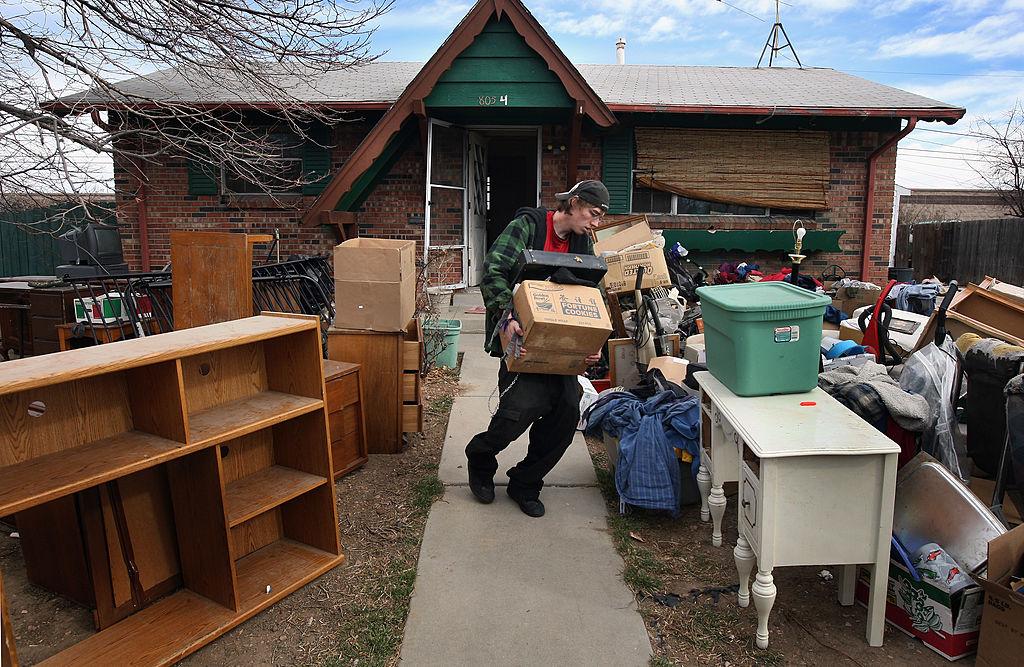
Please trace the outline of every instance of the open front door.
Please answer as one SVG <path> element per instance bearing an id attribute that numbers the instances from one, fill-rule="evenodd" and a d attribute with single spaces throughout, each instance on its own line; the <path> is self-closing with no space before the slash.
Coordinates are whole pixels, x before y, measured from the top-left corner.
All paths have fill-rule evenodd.
<path id="1" fill-rule="evenodd" d="M 469 132 L 468 141 L 469 184 L 467 229 L 468 251 L 468 279 L 471 286 L 479 285 L 483 277 L 484 262 L 487 251 L 487 228 L 489 201 L 487 170 L 487 150 L 486 137 L 476 132 Z"/>

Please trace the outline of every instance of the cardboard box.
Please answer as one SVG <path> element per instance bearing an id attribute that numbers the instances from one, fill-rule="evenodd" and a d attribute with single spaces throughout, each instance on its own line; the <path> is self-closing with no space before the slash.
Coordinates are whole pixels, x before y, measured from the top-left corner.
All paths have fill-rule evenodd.
<path id="1" fill-rule="evenodd" d="M 599 352 L 613 330 L 599 289 L 573 285 L 563 285 L 545 281 L 524 281 L 516 287 L 513 298 L 513 306 L 524 332 L 523 346 L 528 352 L 520 359 L 505 359 L 510 371 L 548 374 L 577 375 L 586 370 L 585 357 Z"/>
<path id="2" fill-rule="evenodd" d="M 841 287 L 836 291 L 836 295 L 832 298 L 833 306 L 850 315 L 858 308 L 867 305 L 874 305 L 881 294 L 881 288 L 871 289 L 866 289 L 850 287 Z"/>
<path id="3" fill-rule="evenodd" d="M 607 292 L 615 294 L 634 291 L 636 284 L 636 276 L 640 267 L 644 266 L 644 275 L 640 289 L 671 285 L 671 279 L 662 248 L 652 247 L 647 249 L 625 252 L 614 255 L 604 256 L 608 266 L 608 271 L 604 279 L 604 286 Z"/>
<path id="4" fill-rule="evenodd" d="M 661 370 L 666 379 L 678 385 L 682 385 L 686 375 L 686 370 L 689 363 L 687 360 L 681 358 L 669 356 L 663 356 L 661 357 L 656 357 L 649 362 L 648 370 L 657 369 Z"/>
<path id="5" fill-rule="evenodd" d="M 974 583 L 951 595 L 944 581 L 915 581 L 907 568 L 899 561 L 891 560 L 889 570 L 885 618 L 887 622 L 907 634 L 918 638 L 931 649 L 951 661 L 976 652 L 982 615 L 983 593 L 982 587 Z M 867 569 L 859 567 L 855 593 L 856 600 L 866 608 L 870 589 L 870 576 Z"/>
<path id="6" fill-rule="evenodd" d="M 415 260 L 416 245 L 413 241 L 366 238 L 357 238 L 346 241 L 335 247 L 334 257 L 336 314 L 334 324 L 336 328 L 394 332 L 403 331 L 415 312 L 416 269 Z"/>
<path id="7" fill-rule="evenodd" d="M 703 333 L 687 336 L 684 349 L 684 358 L 691 363 L 706 364 L 706 350 Z"/>
<path id="8" fill-rule="evenodd" d="M 630 226 L 607 237 L 598 232 L 599 240 L 594 242 L 594 254 L 600 256 L 604 251 L 617 252 L 627 248 L 650 240 L 655 236 L 644 218 L 630 223 Z"/>
<path id="9" fill-rule="evenodd" d="M 976 665 L 990 667 L 1018 664 L 1024 654 L 1024 594 L 1012 591 L 1008 585 L 1010 577 L 1024 575 L 1024 524 L 988 542 L 988 575 L 980 580 L 986 594 Z"/>

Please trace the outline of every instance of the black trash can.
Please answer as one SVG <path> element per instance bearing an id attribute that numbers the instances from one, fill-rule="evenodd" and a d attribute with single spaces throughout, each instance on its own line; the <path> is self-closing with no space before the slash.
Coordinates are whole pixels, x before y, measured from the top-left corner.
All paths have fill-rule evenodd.
<path id="1" fill-rule="evenodd" d="M 963 365 L 968 384 L 966 407 L 967 425 L 967 450 L 977 468 L 994 477 L 997 473 L 1000 456 L 1005 442 L 1007 414 L 1004 389 L 1009 381 L 1020 372 L 1021 364 L 1024 360 L 1024 349 L 993 338 L 978 339 L 963 351 L 964 361 Z"/>
<path id="2" fill-rule="evenodd" d="M 913 268 L 909 267 L 888 267 L 888 279 L 903 283 L 908 283 L 913 281 Z"/>

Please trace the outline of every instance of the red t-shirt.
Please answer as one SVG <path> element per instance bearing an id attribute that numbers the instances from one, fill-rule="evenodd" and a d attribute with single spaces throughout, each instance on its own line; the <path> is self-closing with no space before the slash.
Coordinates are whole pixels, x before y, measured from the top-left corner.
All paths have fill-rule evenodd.
<path id="1" fill-rule="evenodd" d="M 569 238 L 559 238 L 554 229 L 553 222 L 554 211 L 548 211 L 546 220 L 547 230 L 545 242 L 544 251 L 566 253 L 569 249 Z"/>

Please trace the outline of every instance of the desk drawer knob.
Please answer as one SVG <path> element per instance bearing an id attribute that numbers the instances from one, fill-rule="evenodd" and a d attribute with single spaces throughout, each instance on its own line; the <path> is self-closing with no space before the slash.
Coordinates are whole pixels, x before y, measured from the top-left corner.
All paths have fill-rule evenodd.
<path id="1" fill-rule="evenodd" d="M 751 503 L 749 500 L 745 500 L 741 502 L 742 506 L 742 507 L 747 508 L 745 507 L 750 507 Z"/>

